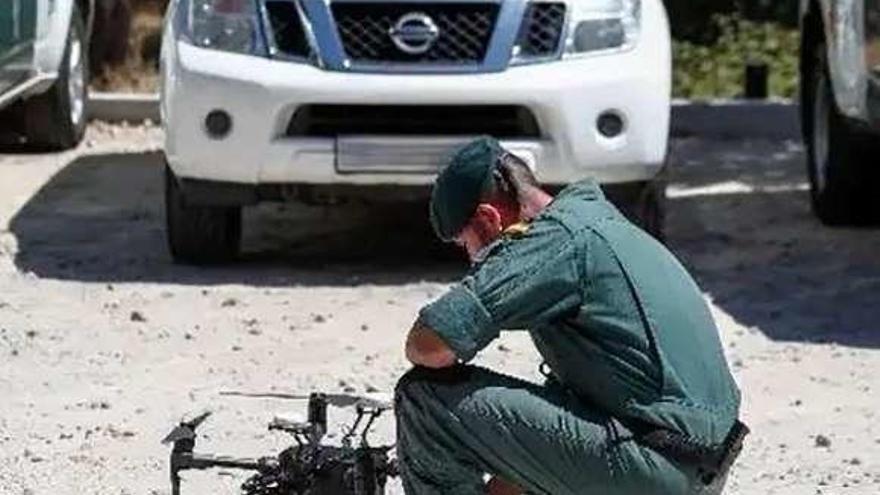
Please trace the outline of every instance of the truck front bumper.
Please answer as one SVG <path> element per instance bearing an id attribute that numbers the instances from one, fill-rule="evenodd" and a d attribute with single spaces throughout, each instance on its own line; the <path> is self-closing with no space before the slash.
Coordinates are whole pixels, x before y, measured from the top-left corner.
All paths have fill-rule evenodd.
<path id="1" fill-rule="evenodd" d="M 319 136 L 290 136 L 291 117 L 304 105 L 382 105 L 411 106 L 414 113 L 422 106 L 514 105 L 530 110 L 541 131 L 535 136 L 501 139 L 504 145 L 533 165 L 542 183 L 564 184 L 590 177 L 605 183 L 651 180 L 661 169 L 666 157 L 670 109 L 671 63 L 668 23 L 659 2 L 646 2 L 640 43 L 628 51 L 533 65 L 514 66 L 498 73 L 426 75 L 400 74 L 369 74 L 326 71 L 310 65 L 220 52 L 199 48 L 182 41 L 168 40 L 164 44 L 162 109 L 166 135 L 166 156 L 177 177 L 249 185 L 278 184 L 331 185 L 429 185 L 450 154 L 472 136 L 371 134 Z M 231 116 L 232 128 L 222 140 L 210 137 L 206 131 L 206 115 L 219 109 Z M 619 116 L 623 123 L 623 132 L 610 139 L 598 131 L 597 120 L 608 111 Z"/>

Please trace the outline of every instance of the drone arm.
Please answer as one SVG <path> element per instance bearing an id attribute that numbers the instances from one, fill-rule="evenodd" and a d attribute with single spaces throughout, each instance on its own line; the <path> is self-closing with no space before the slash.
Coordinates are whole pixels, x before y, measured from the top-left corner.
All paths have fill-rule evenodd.
<path id="1" fill-rule="evenodd" d="M 226 468 L 256 471 L 262 472 L 274 466 L 273 460 L 266 458 L 259 459 L 245 458 L 235 458 L 227 456 L 206 455 L 202 454 L 195 454 L 191 452 L 173 452 L 171 458 L 171 473 L 172 495 L 180 495 L 180 471 L 191 470 L 204 470 L 214 468 Z"/>
<path id="2" fill-rule="evenodd" d="M 363 446 L 367 446 L 368 442 L 367 437 L 372 426 L 375 421 L 382 413 L 381 409 L 369 411 L 369 417 L 365 426 L 362 432 L 361 441 Z M 359 418 L 363 416 L 360 414 Z"/>
<path id="3" fill-rule="evenodd" d="M 350 440 L 356 433 L 357 429 L 361 422 L 364 416 L 364 412 L 358 407 L 356 420 L 353 424 L 345 434 L 342 439 L 342 445 L 350 445 Z"/>

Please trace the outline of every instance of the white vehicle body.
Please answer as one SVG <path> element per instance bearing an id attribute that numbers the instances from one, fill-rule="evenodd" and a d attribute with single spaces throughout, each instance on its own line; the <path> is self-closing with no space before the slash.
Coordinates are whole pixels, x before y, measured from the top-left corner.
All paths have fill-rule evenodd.
<path id="1" fill-rule="evenodd" d="M 880 204 L 877 200 L 876 186 L 880 171 L 876 158 L 880 150 L 880 3 L 876 0 L 801 0 L 800 9 L 801 41 L 801 112 L 803 134 L 807 150 L 807 171 L 810 181 L 813 210 L 824 223 L 830 226 L 880 224 Z"/>
<path id="2" fill-rule="evenodd" d="M 484 1 L 501 5 L 493 40 L 483 70 L 433 71 L 431 67 L 359 66 L 348 61 L 334 24 L 331 6 L 352 1 L 304 0 L 298 4 L 314 56 L 311 61 L 271 54 L 264 57 L 226 52 L 194 45 L 181 31 L 188 1 L 175 0 L 168 10 L 162 54 L 162 111 L 166 134 L 165 151 L 169 165 L 177 178 L 240 184 L 385 185 L 429 185 L 449 154 L 472 136 L 454 133 L 416 135 L 372 131 L 370 126 L 324 136 L 290 133 L 291 120 L 304 105 L 334 105 L 340 109 L 382 106 L 407 109 L 415 120 L 426 109 L 507 106 L 530 113 L 538 130 L 529 135 L 501 137 L 503 144 L 533 165 L 543 183 L 564 184 L 591 176 L 603 182 L 649 181 L 657 175 L 665 163 L 670 115 L 671 70 L 670 37 L 667 16 L 660 0 L 641 0 L 639 37 L 631 46 L 571 58 L 553 57 L 540 63 L 515 64 L 514 37 L 498 33 L 519 29 L 527 0 Z M 206 131 L 206 115 L 220 109 L 231 117 L 232 128 L 223 138 L 210 137 Z M 597 121 L 604 112 L 620 117 L 624 129 L 618 134 L 607 138 L 597 129 Z M 490 126 L 477 134 L 494 134 Z"/>
<path id="3" fill-rule="evenodd" d="M 32 1 L 36 3 L 36 38 L 22 40 L 20 64 L 15 70 L 22 72 L 22 78 L 8 88 L 0 88 L 0 109 L 18 100 L 47 91 L 57 79 L 67 43 L 75 2 L 86 15 L 86 32 L 90 33 L 95 0 L 7 0 L 15 10 L 15 5 L 21 2 Z"/>
<path id="4" fill-rule="evenodd" d="M 880 86 L 880 28 L 877 21 L 880 16 L 880 4 L 872 0 L 800 0 L 800 16 L 804 38 L 804 54 L 810 54 L 815 43 L 822 41 L 827 51 L 826 56 L 830 81 L 833 87 L 832 93 L 837 107 L 844 116 L 880 130 L 879 90 Z"/>
<path id="5" fill-rule="evenodd" d="M 662 181 L 655 180 L 665 164 L 670 117 L 671 44 L 667 15 L 659 0 L 173 0 L 166 16 L 161 62 L 161 111 L 165 129 L 167 234 L 173 259 L 189 263 L 227 262 L 236 256 L 241 238 L 241 207 L 265 200 L 298 200 L 321 203 L 356 198 L 378 201 L 425 198 L 438 171 L 458 148 L 478 135 L 491 135 L 527 162 L 544 184 L 559 186 L 590 177 L 614 186 L 609 195 L 630 217 L 658 237 L 662 237 L 663 203 Z"/>

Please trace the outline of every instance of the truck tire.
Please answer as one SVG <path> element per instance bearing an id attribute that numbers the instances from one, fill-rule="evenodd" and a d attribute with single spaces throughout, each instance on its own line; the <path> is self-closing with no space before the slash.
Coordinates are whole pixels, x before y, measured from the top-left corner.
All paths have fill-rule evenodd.
<path id="1" fill-rule="evenodd" d="M 807 87 L 805 121 L 807 157 L 807 169 L 810 183 L 812 208 L 817 217 L 828 226 L 863 225 L 876 222 L 878 218 L 878 205 L 875 192 L 876 184 L 871 178 L 878 173 L 872 169 L 879 151 L 878 138 L 856 129 L 837 109 L 830 80 L 825 45 L 820 43 L 816 48 L 815 62 L 811 64 L 812 73 L 803 75 L 811 80 Z"/>
<path id="2" fill-rule="evenodd" d="M 88 84 L 89 76 L 88 49 L 86 45 L 87 35 L 82 13 L 78 6 L 74 3 L 64 55 L 58 73 L 58 77 L 48 91 L 23 102 L 24 134 L 29 147 L 44 149 L 66 149 L 74 147 L 81 141 L 85 132 L 87 121 Z"/>
<path id="3" fill-rule="evenodd" d="M 187 203 L 179 182 L 170 167 L 165 165 L 165 197 L 167 238 L 171 255 L 175 262 L 183 264 L 202 265 L 221 264 L 233 261 L 238 256 L 242 227 L 241 207 L 192 205 Z"/>
<path id="4" fill-rule="evenodd" d="M 661 242 L 665 242 L 666 194 L 666 182 L 661 177 L 653 180 L 619 184 L 610 184 L 603 187 L 608 198 L 628 219 Z"/>

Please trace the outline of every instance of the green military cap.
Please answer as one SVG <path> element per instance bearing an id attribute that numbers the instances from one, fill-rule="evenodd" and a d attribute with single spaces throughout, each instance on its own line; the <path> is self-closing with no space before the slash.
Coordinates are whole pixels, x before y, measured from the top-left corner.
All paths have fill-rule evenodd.
<path id="1" fill-rule="evenodd" d="M 499 142 L 492 137 L 481 137 L 466 145 L 453 156 L 449 164 L 440 174 L 436 180 L 432 193 L 430 205 L 430 219 L 437 236 L 448 243 L 465 227 L 475 211 L 482 195 L 492 187 L 492 173 L 499 157 L 504 151 Z"/>

